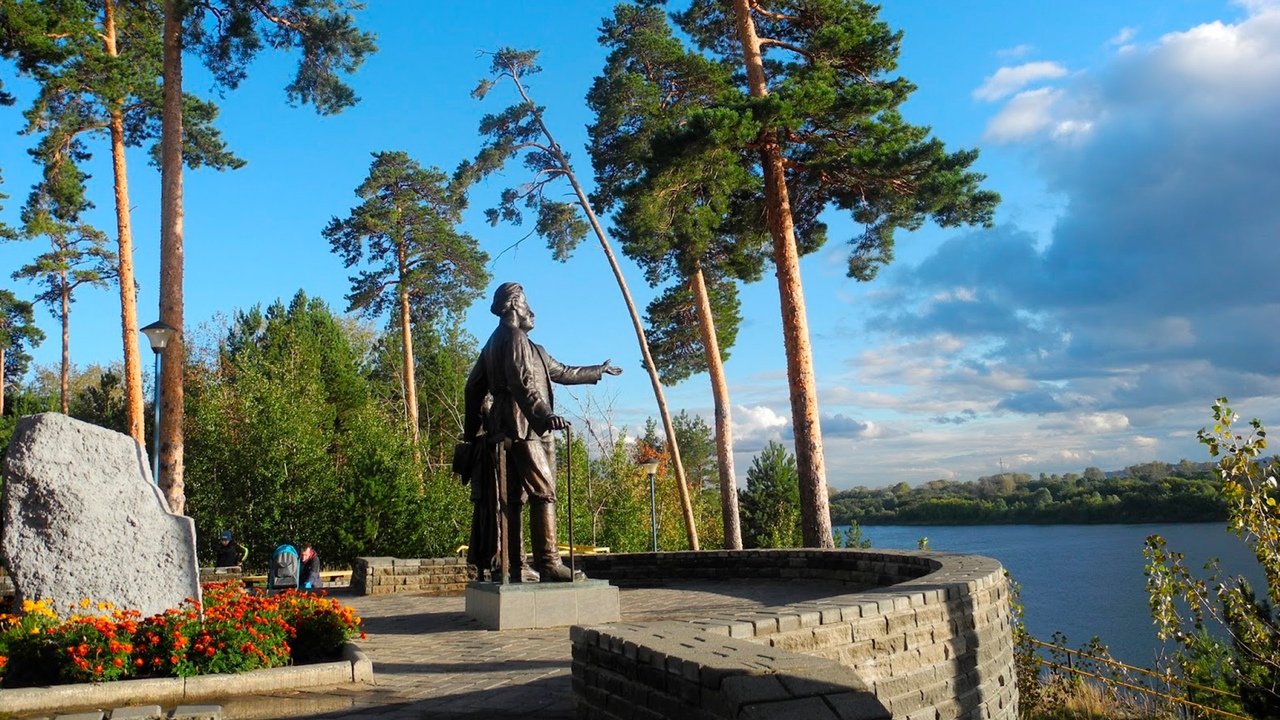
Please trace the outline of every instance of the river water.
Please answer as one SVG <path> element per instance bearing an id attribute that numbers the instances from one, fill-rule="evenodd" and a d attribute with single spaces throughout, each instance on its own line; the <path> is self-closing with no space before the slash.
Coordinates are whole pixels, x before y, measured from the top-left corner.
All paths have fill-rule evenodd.
<path id="1" fill-rule="evenodd" d="M 1021 586 L 1027 626 L 1036 638 L 1047 641 L 1055 630 L 1066 634 L 1069 647 L 1077 648 L 1095 635 L 1100 637 L 1118 660 L 1150 668 L 1160 647 L 1148 609 L 1142 549 L 1146 536 L 1159 533 L 1168 541 L 1168 549 L 1185 553 L 1187 566 L 1197 572 L 1209 558 L 1218 558 L 1225 573 L 1245 575 L 1257 589 L 1262 587 L 1262 573 L 1248 547 L 1225 529 L 1224 523 L 1199 523 L 1191 524 L 933 526 L 863 526 L 863 533 L 875 548 L 915 550 L 921 537 L 928 537 L 930 550 L 978 554 L 999 560 Z"/>

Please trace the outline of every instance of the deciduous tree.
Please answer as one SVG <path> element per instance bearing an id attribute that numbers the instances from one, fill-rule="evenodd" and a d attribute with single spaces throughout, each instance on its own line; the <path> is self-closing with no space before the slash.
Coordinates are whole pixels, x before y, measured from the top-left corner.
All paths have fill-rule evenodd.
<path id="1" fill-rule="evenodd" d="M 392 325 L 400 329 L 405 410 L 413 444 L 419 444 L 419 408 L 415 370 L 413 327 L 418 324 L 455 321 L 482 292 L 489 282 L 488 257 L 473 237 L 456 229 L 466 205 L 465 192 L 449 184 L 449 177 L 437 168 L 424 169 L 404 151 L 376 152 L 367 178 L 355 191 L 362 201 L 345 219 L 333 218 L 322 233 L 347 267 L 371 266 L 351 277 L 352 289 L 348 295 L 349 309 L 377 318 L 393 307 L 396 319 Z"/>
<path id="2" fill-rule="evenodd" d="M 6 387 L 14 383 L 26 373 L 31 359 L 29 350 L 38 345 L 45 337 L 43 332 L 34 323 L 33 303 L 21 300 L 10 290 L 0 288 L 0 416 L 4 416 Z"/>

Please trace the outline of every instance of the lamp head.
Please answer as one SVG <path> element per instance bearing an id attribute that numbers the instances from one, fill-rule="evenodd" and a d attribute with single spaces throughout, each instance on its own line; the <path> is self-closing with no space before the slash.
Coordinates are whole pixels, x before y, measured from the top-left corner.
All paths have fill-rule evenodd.
<path id="1" fill-rule="evenodd" d="M 171 326 L 161 321 L 157 321 L 147 326 L 140 328 L 140 332 L 146 335 L 153 351 L 158 354 L 166 347 L 168 343 L 176 334 L 177 330 Z"/>
<path id="2" fill-rule="evenodd" d="M 651 459 L 646 461 L 640 462 L 638 464 L 641 469 L 645 471 L 649 475 L 655 475 L 660 464 L 658 459 Z"/>

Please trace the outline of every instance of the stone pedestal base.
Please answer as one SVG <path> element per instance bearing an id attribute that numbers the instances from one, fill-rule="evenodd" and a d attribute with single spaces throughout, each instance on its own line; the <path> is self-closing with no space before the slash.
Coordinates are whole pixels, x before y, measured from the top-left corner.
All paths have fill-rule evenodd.
<path id="1" fill-rule="evenodd" d="M 502 584 L 472 581 L 468 584 L 465 593 L 465 613 L 487 629 L 500 630 L 562 627 L 616 622 L 620 620 L 619 590 L 604 580 L 588 580 L 569 583 L 524 583 Z"/>

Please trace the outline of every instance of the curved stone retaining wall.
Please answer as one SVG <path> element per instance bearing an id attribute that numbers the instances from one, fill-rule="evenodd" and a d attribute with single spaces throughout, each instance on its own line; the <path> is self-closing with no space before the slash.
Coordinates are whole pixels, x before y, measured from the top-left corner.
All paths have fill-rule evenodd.
<path id="1" fill-rule="evenodd" d="M 1007 584 L 1000 563 L 981 556 L 883 551 L 789 549 L 785 550 L 686 552 L 582 556 L 579 561 L 591 577 L 608 579 L 623 587 L 678 578 L 802 578 L 841 582 L 848 593 L 744 614 L 711 615 L 695 621 L 615 624 L 573 629 L 573 683 L 582 717 L 595 718 L 897 718 L 908 720 L 1015 720 L 1017 703 Z"/>

